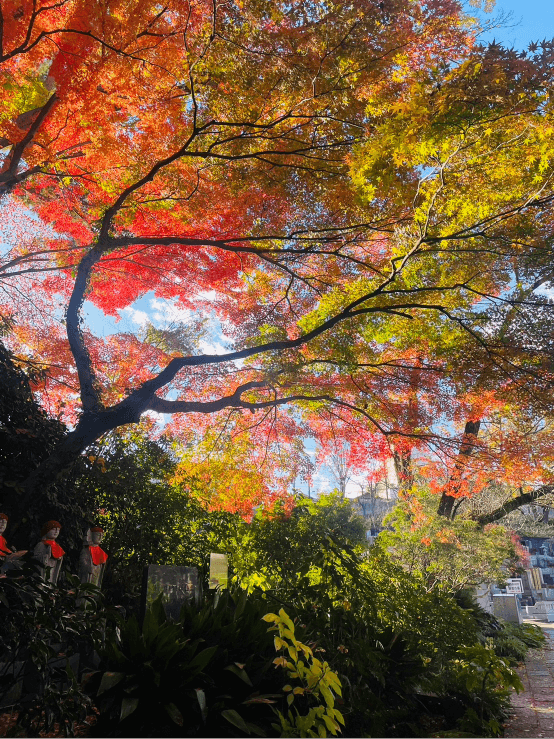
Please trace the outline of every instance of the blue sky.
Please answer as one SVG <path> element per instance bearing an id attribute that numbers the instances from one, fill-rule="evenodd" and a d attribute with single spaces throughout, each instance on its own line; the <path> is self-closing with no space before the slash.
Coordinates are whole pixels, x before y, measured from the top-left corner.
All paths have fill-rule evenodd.
<path id="1" fill-rule="evenodd" d="M 495 8 L 492 13 L 480 14 L 482 17 L 490 19 L 502 12 L 511 14 L 510 27 L 495 29 L 491 35 L 504 45 L 524 49 L 531 42 L 554 38 L 554 2 L 550 0 L 496 0 Z"/>

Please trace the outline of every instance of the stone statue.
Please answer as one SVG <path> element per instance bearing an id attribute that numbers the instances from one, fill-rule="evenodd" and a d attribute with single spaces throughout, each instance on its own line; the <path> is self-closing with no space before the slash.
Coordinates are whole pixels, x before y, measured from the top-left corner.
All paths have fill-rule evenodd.
<path id="1" fill-rule="evenodd" d="M 82 583 L 91 583 L 101 588 L 101 586 L 108 555 L 99 546 L 102 540 L 103 534 L 103 529 L 99 527 L 92 527 L 87 533 L 79 561 L 79 578 Z"/>
<path id="2" fill-rule="evenodd" d="M 9 518 L 5 513 L 0 513 L 0 574 L 4 574 L 7 570 L 19 568 L 18 560 L 28 551 L 26 550 L 15 551 L 15 549 L 9 547 L 3 535 L 6 529 Z"/>
<path id="3" fill-rule="evenodd" d="M 0 513 L 0 556 L 3 558 L 8 555 L 12 554 L 12 550 L 8 548 L 7 542 L 3 535 L 6 529 L 8 521 L 8 517 L 5 513 Z"/>
<path id="4" fill-rule="evenodd" d="M 42 540 L 34 547 L 34 557 L 41 563 L 42 567 L 43 577 L 47 578 L 52 584 L 56 584 L 62 565 L 63 557 L 65 553 L 61 546 L 56 541 L 62 525 L 56 521 L 48 521 L 43 526 L 41 530 Z"/>

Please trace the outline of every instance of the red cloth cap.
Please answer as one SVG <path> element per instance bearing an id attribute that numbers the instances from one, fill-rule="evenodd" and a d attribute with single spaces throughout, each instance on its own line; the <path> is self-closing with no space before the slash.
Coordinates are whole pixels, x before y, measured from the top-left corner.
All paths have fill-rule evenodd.
<path id="1" fill-rule="evenodd" d="M 51 530 L 55 528 L 61 529 L 62 527 L 60 523 L 56 521 L 52 520 L 46 522 L 43 526 L 41 530 L 41 537 L 45 535 Z"/>
<path id="2" fill-rule="evenodd" d="M 0 519 L 2 519 L 8 521 L 9 519 L 7 515 L 3 513 L 0 513 Z"/>
<path id="3" fill-rule="evenodd" d="M 96 526 L 97 527 L 93 527 L 89 530 L 92 532 L 102 532 L 102 534 L 104 530 L 100 527 Z"/>

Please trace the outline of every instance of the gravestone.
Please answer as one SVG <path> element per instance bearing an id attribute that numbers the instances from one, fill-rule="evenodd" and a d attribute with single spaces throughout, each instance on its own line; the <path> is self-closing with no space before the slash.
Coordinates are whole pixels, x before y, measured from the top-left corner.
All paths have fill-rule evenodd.
<path id="1" fill-rule="evenodd" d="M 214 589 L 218 587 L 225 590 L 228 586 L 228 557 L 226 554 L 210 553 L 209 578 L 209 589 Z"/>
<path id="2" fill-rule="evenodd" d="M 142 613 L 144 614 L 147 607 L 150 607 L 157 597 L 162 594 L 164 607 L 168 617 L 178 620 L 181 608 L 184 603 L 199 602 L 198 568 L 190 567 L 150 565 L 144 569 L 142 596 Z"/>
<path id="3" fill-rule="evenodd" d="M 521 613 L 516 594 L 493 594 L 493 600 L 494 614 L 497 618 L 501 618 L 508 622 L 517 623 L 521 624 L 522 620 Z"/>
<path id="4" fill-rule="evenodd" d="M 506 590 L 507 594 L 523 594 L 524 590 L 522 578 L 508 578 L 506 582 Z"/>
<path id="5" fill-rule="evenodd" d="M 536 620 L 546 622 L 554 622 L 554 601 L 537 601 L 534 606 L 530 606 L 526 607 L 526 612 L 528 616 Z"/>

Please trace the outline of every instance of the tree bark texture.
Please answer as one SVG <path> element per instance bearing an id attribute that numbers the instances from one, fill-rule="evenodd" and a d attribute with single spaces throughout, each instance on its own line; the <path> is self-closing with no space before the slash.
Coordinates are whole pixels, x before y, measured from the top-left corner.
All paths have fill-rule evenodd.
<path id="1" fill-rule="evenodd" d="M 461 486 L 463 473 L 467 465 L 467 461 L 474 451 L 481 421 L 477 420 L 475 421 L 467 421 L 465 427 L 461 445 L 456 464 L 447 485 L 442 494 L 438 509 L 438 514 L 452 519 L 455 515 L 455 504 L 458 499 L 458 494 Z"/>

